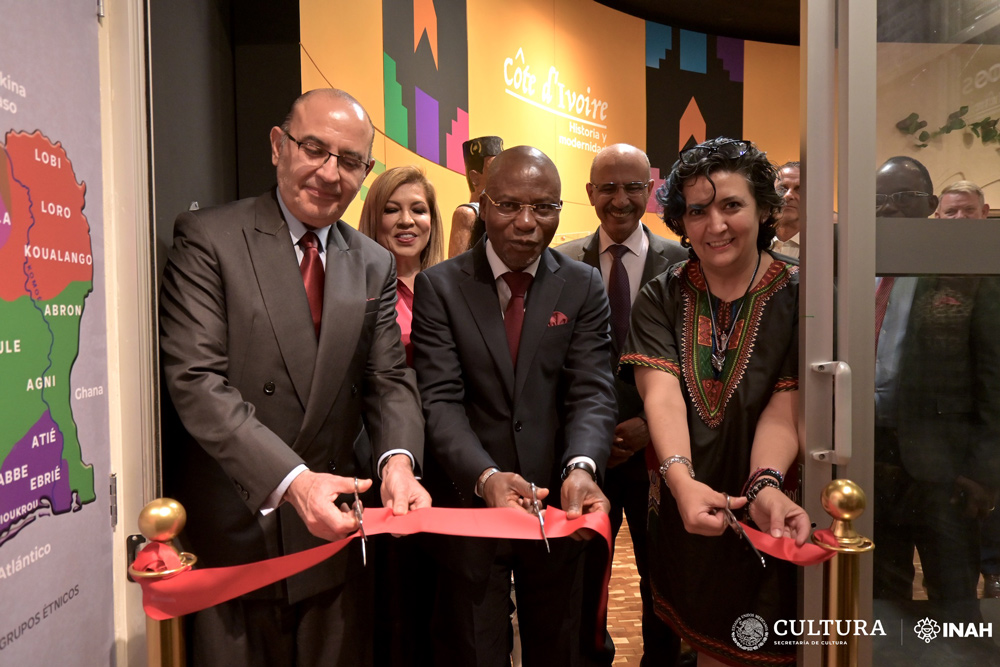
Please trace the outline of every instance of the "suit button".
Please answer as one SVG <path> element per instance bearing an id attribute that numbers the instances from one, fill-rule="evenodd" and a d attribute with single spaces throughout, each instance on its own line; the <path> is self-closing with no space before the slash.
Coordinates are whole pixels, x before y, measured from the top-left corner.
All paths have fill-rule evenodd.
<path id="1" fill-rule="evenodd" d="M 356 385 L 352 384 L 351 389 L 351 395 L 356 397 L 358 393 L 358 389 Z"/>
<path id="2" fill-rule="evenodd" d="M 249 500 L 249 493 L 239 482 L 235 482 L 236 487 L 241 496 L 245 500 Z"/>
<path id="3" fill-rule="evenodd" d="M 328 462 L 328 469 L 331 474 L 336 472 L 337 468 L 336 462 L 332 460 Z"/>
<path id="4" fill-rule="evenodd" d="M 275 384 L 271 381 L 264 383 L 263 390 L 266 395 L 273 395 L 275 391 Z"/>
<path id="5" fill-rule="evenodd" d="M 522 429 L 522 423 L 519 421 L 515 421 L 514 424 L 514 428 L 515 432 L 520 432 Z"/>

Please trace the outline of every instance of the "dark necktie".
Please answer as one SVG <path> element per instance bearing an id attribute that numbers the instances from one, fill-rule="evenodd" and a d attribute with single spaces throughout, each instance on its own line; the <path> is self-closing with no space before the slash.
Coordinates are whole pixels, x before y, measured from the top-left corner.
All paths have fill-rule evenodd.
<path id="1" fill-rule="evenodd" d="M 324 269 L 319 251 L 319 239 L 313 231 L 307 231 L 301 238 L 299 242 L 303 253 L 300 269 L 317 338 L 319 336 L 324 294 Z"/>
<path id="2" fill-rule="evenodd" d="M 878 342 L 886 313 L 889 299 L 894 282 L 894 277 L 883 277 L 879 283 L 875 295 L 875 325 L 876 349 L 878 349 Z"/>
<path id="3" fill-rule="evenodd" d="M 631 305 L 631 293 L 628 274 L 621 258 L 630 250 L 624 245 L 616 244 L 610 246 L 607 250 L 613 257 L 609 278 L 608 291 L 611 313 L 611 326 L 614 346 L 616 351 L 621 351 L 629 330 Z"/>
<path id="4" fill-rule="evenodd" d="M 533 278 L 530 273 L 520 272 L 507 272 L 500 276 L 506 282 L 511 291 L 511 297 L 504 314 L 504 324 L 512 361 L 516 367 L 519 345 L 519 341 L 524 318 L 524 300 L 526 292 L 531 283 Z"/>

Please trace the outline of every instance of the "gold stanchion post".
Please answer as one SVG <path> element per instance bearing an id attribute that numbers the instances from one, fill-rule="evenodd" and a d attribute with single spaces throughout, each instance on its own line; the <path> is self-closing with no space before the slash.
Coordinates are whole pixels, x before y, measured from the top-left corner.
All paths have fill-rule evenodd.
<path id="1" fill-rule="evenodd" d="M 813 542 L 826 549 L 835 551 L 836 555 L 824 564 L 824 615 L 826 619 L 837 620 L 857 619 L 859 611 L 859 554 L 873 550 L 874 546 L 872 540 L 858 534 L 853 526 L 853 521 L 863 513 L 866 505 L 866 498 L 862 489 L 852 481 L 844 479 L 836 479 L 827 484 L 822 493 L 821 500 L 824 509 L 833 519 L 830 529 L 836 540 L 836 545 L 826 544 L 813 535 Z M 823 663 L 825 667 L 850 667 L 857 664 L 858 638 L 853 632 L 845 636 L 838 636 L 836 641 L 830 641 L 825 650 Z"/>
<path id="2" fill-rule="evenodd" d="M 173 618 L 162 622 L 146 617 L 148 667 L 184 667 L 186 663 L 186 656 L 181 618 Z M 176 551 L 171 542 L 182 530 L 186 522 L 186 511 L 180 503 L 170 498 L 159 498 L 146 505 L 140 513 L 138 520 L 139 530 L 147 540 L 161 543 Z M 179 552 L 181 567 L 175 569 L 157 572 L 136 571 L 131 565 L 128 571 L 134 579 L 162 578 L 176 574 L 192 567 L 198 558 L 188 552 Z"/>

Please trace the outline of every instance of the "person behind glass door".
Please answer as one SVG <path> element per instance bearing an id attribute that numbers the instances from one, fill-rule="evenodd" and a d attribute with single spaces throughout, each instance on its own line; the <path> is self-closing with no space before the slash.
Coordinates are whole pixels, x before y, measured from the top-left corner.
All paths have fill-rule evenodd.
<path id="1" fill-rule="evenodd" d="M 651 473 L 649 527 L 651 585 L 656 612 L 699 652 L 699 665 L 736 664 L 793 664 L 794 648 L 764 643 L 751 653 L 734 642 L 734 625 L 747 613 L 758 614 L 767 624 L 796 615 L 795 568 L 786 562 L 767 557 L 767 567 L 727 525 L 723 508 L 743 509 L 764 532 L 803 544 L 811 530 L 809 515 L 782 492 L 784 477 L 798 455 L 798 268 L 774 257 L 768 252 L 782 200 L 775 190 L 776 169 L 753 143 L 720 137 L 683 151 L 657 194 L 667 226 L 680 236 L 693 257 L 644 285 L 632 311 L 631 330 L 620 361 L 624 373 L 631 369 L 644 403 L 655 460 Z"/>
<path id="2" fill-rule="evenodd" d="M 934 214 L 936 218 L 951 219 L 987 219 L 990 208 L 986 202 L 982 189 L 974 183 L 963 180 L 946 186 L 941 192 L 939 204 Z M 983 598 L 1000 598 L 1000 513 L 990 512 L 988 517 L 981 522 L 981 557 L 980 568 L 983 579 Z"/>
<path id="3" fill-rule="evenodd" d="M 963 180 L 947 185 L 942 191 L 939 199 L 939 203 L 934 213 L 934 217 L 949 219 L 986 219 L 989 214 L 990 207 L 985 201 L 984 193 L 980 187 L 971 181 Z"/>
<path id="4" fill-rule="evenodd" d="M 914 550 L 919 554 L 927 596 L 932 601 L 976 599 L 980 560 L 979 522 L 994 510 L 1000 478 L 1000 340 L 1000 283 L 993 276 L 901 276 L 876 279 L 876 391 L 874 539 L 878 547 L 874 556 L 874 598 L 910 601 L 914 583 Z M 888 159 L 876 173 L 876 215 L 880 217 L 926 218 L 939 208 L 929 173 L 918 160 L 901 156 Z"/>
<path id="5" fill-rule="evenodd" d="M 800 255 L 800 231 L 805 223 L 803 212 L 800 207 L 800 161 L 789 161 L 778 168 L 778 178 L 775 183 L 776 189 L 784 202 L 775 230 L 776 237 L 771 246 L 772 250 L 787 257 L 798 259 Z"/>
<path id="6" fill-rule="evenodd" d="M 689 253 L 677 243 L 653 234 L 641 221 L 653 188 L 648 157 L 643 151 L 627 144 L 615 144 L 604 149 L 594 158 L 586 190 L 601 225 L 592 235 L 560 245 L 557 250 L 600 270 L 611 301 L 612 320 L 616 321 L 620 307 L 626 336 L 631 305 L 643 285 L 675 263 L 686 259 Z M 643 650 L 641 665 L 673 665 L 679 652 L 679 639 L 656 615 L 653 609 L 647 573 L 646 521 L 648 498 L 648 480 L 644 452 L 650 440 L 642 409 L 642 401 L 634 385 L 616 378 L 615 387 L 619 414 L 603 489 L 611 502 L 612 534 L 616 539 L 625 514 L 627 520 L 641 585 Z M 601 545 L 590 545 L 587 557 L 587 577 L 602 577 L 606 554 L 596 554 Z M 610 634 L 606 634 L 604 651 L 593 659 L 599 664 L 611 665 L 615 650 Z M 613 346 L 612 365 L 615 369 L 625 336 L 612 325 Z M 623 295 L 619 303 L 613 295 L 622 277 L 616 274 L 616 262 L 624 272 Z M 590 650 L 590 635 L 584 632 L 585 652 Z M 597 617 L 595 612 L 583 614 L 585 623 Z M 622 257 L 616 260 L 616 249 Z"/>
<path id="7" fill-rule="evenodd" d="M 443 227 L 434 188 L 421 169 L 414 166 L 403 166 L 390 169 L 377 176 L 366 196 L 359 224 L 359 230 L 390 251 L 395 259 L 397 275 L 397 320 L 406 352 L 408 365 L 412 366 L 412 345 L 410 341 L 414 279 L 418 273 L 444 259 Z"/>

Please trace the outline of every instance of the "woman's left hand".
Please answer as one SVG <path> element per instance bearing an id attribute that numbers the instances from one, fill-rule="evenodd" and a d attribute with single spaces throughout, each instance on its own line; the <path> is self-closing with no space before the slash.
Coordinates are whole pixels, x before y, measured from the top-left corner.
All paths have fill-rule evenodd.
<path id="1" fill-rule="evenodd" d="M 757 495 L 755 501 L 750 504 L 749 508 L 750 517 L 762 531 L 776 538 L 785 537 L 792 537 L 798 546 L 802 546 L 811 533 L 811 523 L 808 515 L 802 507 L 796 504 L 781 491 L 772 487 L 764 487 Z"/>

